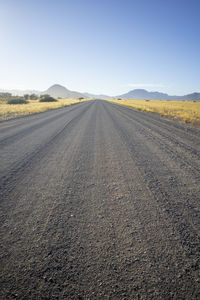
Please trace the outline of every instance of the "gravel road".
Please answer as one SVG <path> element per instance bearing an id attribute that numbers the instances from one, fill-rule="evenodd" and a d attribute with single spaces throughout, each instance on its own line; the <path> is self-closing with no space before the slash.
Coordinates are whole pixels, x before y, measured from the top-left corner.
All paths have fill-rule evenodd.
<path id="1" fill-rule="evenodd" d="M 56 110 L 11 120 L 0 123 L 0 226 L 0 299 L 127 299 L 176 299 L 200 299 L 200 130 L 152 115 L 104 101 L 95 100 Z"/>

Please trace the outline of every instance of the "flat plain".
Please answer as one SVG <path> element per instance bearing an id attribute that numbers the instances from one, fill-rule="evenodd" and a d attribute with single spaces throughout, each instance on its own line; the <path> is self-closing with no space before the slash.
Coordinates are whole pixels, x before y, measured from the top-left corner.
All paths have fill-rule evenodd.
<path id="1" fill-rule="evenodd" d="M 123 99 L 119 100 L 115 99 L 113 100 L 109 100 L 115 103 L 119 104 L 139 110 L 154 113 L 156 113 L 164 117 L 165 117 L 193 125 L 200 127 L 200 101 L 185 101 L 175 100 L 177 101 L 169 100 L 131 100 Z"/>
<path id="2" fill-rule="evenodd" d="M 200 130 L 187 125 L 105 101 L 95 100 L 57 110 L 0 122 L 0 165 L 1 169 L 0 186 L 0 238 L 1 242 L 0 253 L 0 299 L 163 299 L 200 299 L 200 293 Z"/>
<path id="3" fill-rule="evenodd" d="M 67 98 L 65 99 L 57 99 L 57 102 L 39 102 L 39 100 L 30 100 L 29 99 L 28 104 L 7 104 L 7 99 L 0 99 L 0 120 L 5 119 L 31 114 L 43 112 L 47 110 L 61 108 L 71 105 L 79 103 L 81 101 L 78 99 L 73 99 Z M 86 99 L 82 100 L 81 99 L 82 102 L 88 100 Z"/>

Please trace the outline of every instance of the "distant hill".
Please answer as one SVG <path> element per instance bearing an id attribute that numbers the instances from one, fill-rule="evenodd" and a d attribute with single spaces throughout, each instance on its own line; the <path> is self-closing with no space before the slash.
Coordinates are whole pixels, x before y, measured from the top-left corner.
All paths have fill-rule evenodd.
<path id="1" fill-rule="evenodd" d="M 46 94 L 47 94 L 53 97 L 58 98 L 58 97 L 63 98 L 76 98 L 85 97 L 85 95 L 81 93 L 75 91 L 71 91 L 64 87 L 64 86 L 57 84 L 55 84 L 53 85 L 45 91 L 41 93 L 41 95 Z"/>
<path id="2" fill-rule="evenodd" d="M 196 101 L 200 101 L 200 93 L 196 92 L 189 94 L 181 96 L 175 96 L 177 95 L 172 96 L 167 94 L 168 93 L 162 93 L 157 91 L 153 92 L 150 92 L 144 89 L 136 89 L 132 90 L 127 93 L 113 97 L 107 95 L 101 94 L 100 95 L 89 93 L 82 93 L 75 91 L 68 90 L 67 88 L 63 86 L 58 84 L 54 84 L 49 88 L 45 91 L 42 92 L 37 90 L 19 90 L 15 89 L 11 90 L 5 89 L 0 89 L 0 92 L 8 92 L 15 96 L 22 96 L 25 94 L 35 94 L 39 95 L 48 94 L 53 97 L 58 98 L 58 97 L 63 98 L 78 98 L 82 97 L 87 98 L 106 99 L 112 98 L 131 99 L 162 100 L 179 100 Z"/>
<path id="3" fill-rule="evenodd" d="M 184 96 L 180 96 L 176 98 L 180 100 L 181 100 L 196 101 L 194 100 L 199 101 L 200 101 L 200 93 L 194 92 L 196 93 L 189 94 Z"/>
<path id="4" fill-rule="evenodd" d="M 148 92 L 147 90 L 143 89 L 135 89 L 133 90 L 132 90 L 127 93 L 123 94 L 117 97 L 120 97 L 118 98 L 135 99 L 148 99 L 146 100 L 155 99 L 168 99 L 169 97 L 169 95 L 164 93 L 154 92 Z"/>
<path id="5" fill-rule="evenodd" d="M 6 92 L 10 93 L 14 96 L 22 96 L 26 94 L 35 94 L 37 95 L 41 93 L 37 90 L 25 90 L 11 89 L 13 90 L 5 89 L 0 89 L 0 92 Z"/>
<path id="6" fill-rule="evenodd" d="M 84 93 L 85 97 L 90 98 L 104 99 L 108 98 L 106 99 L 111 98 L 110 96 L 102 94 L 99 95 L 95 94 L 88 93 Z"/>
<path id="7" fill-rule="evenodd" d="M 127 93 L 117 96 L 116 97 L 116 98 L 127 99 L 140 99 L 153 100 L 151 99 L 158 100 L 185 100 L 192 101 L 197 100 L 195 101 L 200 101 L 200 93 L 194 93 L 182 96 L 171 96 L 165 93 L 157 92 L 158 91 L 152 92 L 150 92 L 144 89 L 136 89 L 132 90 Z"/>

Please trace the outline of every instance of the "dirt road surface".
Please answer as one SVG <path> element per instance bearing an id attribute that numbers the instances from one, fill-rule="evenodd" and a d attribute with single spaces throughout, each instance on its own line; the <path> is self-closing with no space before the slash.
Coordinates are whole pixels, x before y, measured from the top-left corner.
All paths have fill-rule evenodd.
<path id="1" fill-rule="evenodd" d="M 161 299 L 200 299 L 200 130 L 152 115 L 103 101 L 94 100 L 58 110 L 7 121 L 0 123 L 0 199 L 0 299 Z"/>

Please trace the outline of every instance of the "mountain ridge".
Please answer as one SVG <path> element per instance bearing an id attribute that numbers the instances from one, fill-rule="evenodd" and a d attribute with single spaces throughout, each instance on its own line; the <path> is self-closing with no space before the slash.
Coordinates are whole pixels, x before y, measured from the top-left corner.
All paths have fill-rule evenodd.
<path id="1" fill-rule="evenodd" d="M 41 93 L 40 91 L 36 90 L 26 89 L 28 90 L 12 89 L 0 89 L 0 92 L 3 93 L 10 93 L 14 96 L 22 96 L 26 94 L 35 94 L 37 95 Z"/>
<path id="2" fill-rule="evenodd" d="M 114 97 L 102 94 L 94 94 L 85 92 L 84 95 L 88 98 L 96 98 L 103 99 L 108 98 L 112 98 Z"/>
<path id="3" fill-rule="evenodd" d="M 196 92 L 189 94 L 181 96 L 175 96 L 177 95 L 172 96 L 165 93 L 154 91 L 156 92 L 150 92 L 144 89 L 136 89 L 132 90 L 127 93 L 117 96 L 117 98 L 126 99 L 133 99 L 144 100 L 142 99 L 149 100 L 177 100 L 200 101 L 200 93 Z"/>
<path id="4" fill-rule="evenodd" d="M 10 90 L 6 89 L 0 89 L 0 92 L 9 92 L 13 94 L 13 95 L 22 96 L 25 94 L 30 94 L 34 93 L 38 95 L 41 95 L 48 94 L 53 97 L 58 98 L 93 98 L 106 99 L 106 98 L 110 99 L 114 98 L 123 99 L 153 100 L 177 100 L 196 101 L 200 101 L 200 93 L 196 92 L 181 96 L 175 96 L 177 95 L 172 96 L 165 93 L 160 92 L 156 91 L 148 91 L 144 89 L 135 89 L 128 92 L 127 93 L 116 96 L 111 96 L 100 94 L 100 95 L 89 93 L 83 93 L 75 91 L 72 91 L 66 88 L 66 87 L 59 84 L 54 84 L 44 91 L 43 92 L 35 90 L 22 90 L 14 89 Z"/>
<path id="5" fill-rule="evenodd" d="M 72 91 L 63 86 L 58 84 L 51 85 L 48 89 L 41 93 L 42 94 L 40 95 L 47 94 L 53 97 L 58 98 L 58 97 L 63 98 L 77 98 L 84 97 L 86 96 L 82 93 L 74 91 Z"/>

